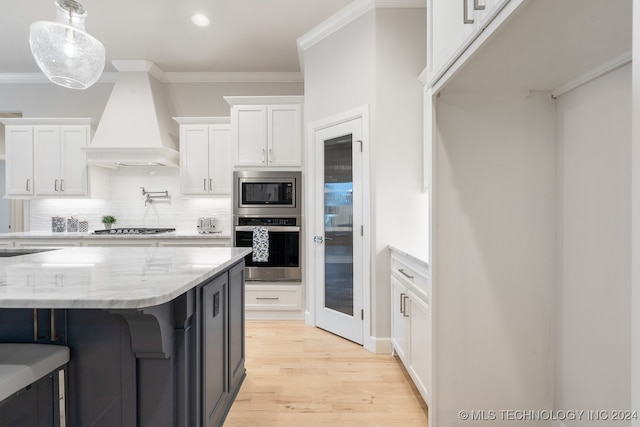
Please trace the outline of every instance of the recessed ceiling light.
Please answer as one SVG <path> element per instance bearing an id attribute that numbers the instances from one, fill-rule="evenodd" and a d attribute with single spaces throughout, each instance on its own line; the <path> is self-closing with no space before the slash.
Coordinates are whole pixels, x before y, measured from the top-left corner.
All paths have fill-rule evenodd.
<path id="1" fill-rule="evenodd" d="M 197 14 L 192 15 L 191 19 L 194 24 L 198 26 L 205 27 L 209 25 L 210 21 L 208 17 L 203 14 L 199 13 L 195 13 Z"/>

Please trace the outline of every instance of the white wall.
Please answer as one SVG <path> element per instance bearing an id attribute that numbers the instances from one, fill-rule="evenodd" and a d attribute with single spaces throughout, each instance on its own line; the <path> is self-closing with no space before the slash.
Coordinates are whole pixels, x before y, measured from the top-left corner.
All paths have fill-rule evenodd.
<path id="1" fill-rule="evenodd" d="M 371 167 L 373 218 L 375 233 L 372 244 L 375 256 L 375 270 L 372 278 L 376 285 L 372 292 L 376 304 L 375 310 L 380 319 L 391 319 L 391 308 L 388 300 L 390 293 L 390 262 L 388 246 L 392 245 L 424 260 L 428 260 L 429 227 L 428 196 L 423 190 L 423 87 L 417 78 L 426 65 L 426 46 L 419 41 L 426 40 L 426 9 L 378 9 L 376 15 L 376 119 L 373 123 L 375 142 L 372 150 Z M 378 337 L 390 336 L 390 323 L 379 320 L 374 331 Z"/>
<path id="2" fill-rule="evenodd" d="M 22 112 L 24 117 L 92 117 L 98 122 L 101 116 L 112 89 L 113 83 L 98 83 L 84 91 L 66 89 L 50 83 L 37 83 L 33 84 L 0 84 L 0 112 Z M 172 115 L 186 117 L 229 116 L 230 108 L 222 96 L 247 95 L 303 95 L 303 84 L 298 82 L 280 83 L 241 83 L 214 82 L 210 83 L 164 83 L 169 110 Z"/>
<path id="3" fill-rule="evenodd" d="M 636 308 L 632 310 L 631 339 L 632 353 L 631 372 L 631 408 L 640 408 L 640 310 L 637 309 L 640 305 L 640 262 L 636 261 L 640 258 L 640 217 L 638 213 L 640 209 L 640 120 L 636 120 L 640 113 L 640 67 L 632 65 L 632 117 L 636 118 L 632 122 L 632 147 L 631 151 L 632 173 L 631 195 L 632 201 L 632 245 L 631 249 L 632 259 L 632 285 L 631 306 Z M 638 0 L 633 1 L 633 49 L 632 56 L 640 59 L 640 4 Z M 640 427 L 640 418 L 632 422 L 632 427 Z"/>
<path id="4" fill-rule="evenodd" d="M 416 80 L 425 65 L 425 9 L 374 9 L 308 49 L 305 53 L 305 123 L 307 124 L 365 105 L 369 107 L 371 163 L 370 167 L 372 227 L 371 232 L 372 253 L 371 290 L 372 325 L 371 330 L 374 337 L 385 339 L 390 336 L 388 244 L 392 244 L 426 260 L 428 253 L 428 220 L 427 197 L 421 193 L 422 167 L 422 87 Z"/>
<path id="5" fill-rule="evenodd" d="M 458 415 L 460 410 L 553 409 L 554 333 L 554 300 L 556 257 L 556 162 L 554 105 L 549 93 L 533 93 L 527 96 L 516 93 L 457 93 L 444 90 L 437 102 L 437 137 L 434 157 L 436 170 L 434 192 L 434 290 L 435 410 L 438 426 L 461 426 Z"/>
<path id="6" fill-rule="evenodd" d="M 558 280 L 556 406 L 563 409 L 630 408 L 631 348 L 630 344 L 631 320 L 631 198 L 631 64 L 561 96 L 557 102 L 557 134 L 559 162 L 558 182 L 559 194 L 558 216 L 559 260 Z M 617 420 L 608 420 L 590 424 L 602 426 L 625 426 L 631 423 Z M 590 425 L 584 421 L 575 423 L 565 422 L 567 426 Z"/>

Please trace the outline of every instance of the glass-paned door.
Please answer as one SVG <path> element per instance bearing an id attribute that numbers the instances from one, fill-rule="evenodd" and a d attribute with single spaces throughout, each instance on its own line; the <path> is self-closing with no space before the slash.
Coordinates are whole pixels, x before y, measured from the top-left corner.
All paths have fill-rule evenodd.
<path id="1" fill-rule="evenodd" d="M 316 132 L 315 141 L 316 165 L 316 208 L 322 212 L 316 212 L 316 258 L 316 322 L 319 327 L 361 344 L 363 339 L 362 298 L 362 237 L 361 233 L 362 221 L 362 186 L 361 119 L 355 119 L 350 121 L 334 125 Z"/>

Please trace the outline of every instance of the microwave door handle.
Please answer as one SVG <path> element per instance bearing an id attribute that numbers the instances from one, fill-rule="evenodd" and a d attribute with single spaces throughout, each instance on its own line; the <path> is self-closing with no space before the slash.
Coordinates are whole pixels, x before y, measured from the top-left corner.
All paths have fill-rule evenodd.
<path id="1" fill-rule="evenodd" d="M 298 226 L 266 226 L 268 232 L 300 232 L 300 227 Z M 236 226 L 234 231 L 253 231 L 256 226 Z"/>

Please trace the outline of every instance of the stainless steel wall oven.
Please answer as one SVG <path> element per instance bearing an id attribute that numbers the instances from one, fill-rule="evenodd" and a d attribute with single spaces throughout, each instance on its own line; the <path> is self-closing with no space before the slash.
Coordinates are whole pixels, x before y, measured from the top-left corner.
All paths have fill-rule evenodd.
<path id="1" fill-rule="evenodd" d="M 233 181 L 233 236 L 234 246 L 254 248 L 254 252 L 245 258 L 245 280 L 264 281 L 300 281 L 302 277 L 301 260 L 301 172 L 251 171 L 235 171 Z M 258 230 L 267 236 L 266 249 L 262 251 L 262 256 L 256 259 L 255 234 Z"/>

